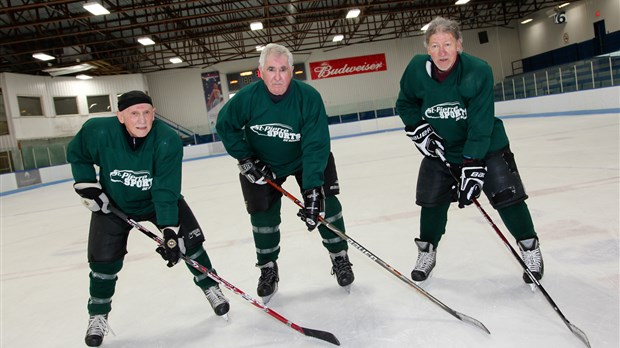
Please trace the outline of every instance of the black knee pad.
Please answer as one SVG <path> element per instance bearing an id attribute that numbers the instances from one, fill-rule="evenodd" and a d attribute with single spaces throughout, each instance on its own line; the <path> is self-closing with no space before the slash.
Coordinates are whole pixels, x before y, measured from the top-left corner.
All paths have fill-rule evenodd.
<path id="1" fill-rule="evenodd" d="M 112 262 L 123 258 L 127 252 L 126 248 L 129 232 L 132 227 L 126 222 L 111 214 L 103 215 L 93 213 L 91 217 L 87 253 L 88 262 Z"/>
<path id="2" fill-rule="evenodd" d="M 283 195 L 269 184 L 261 185 L 254 184 L 248 181 L 243 175 L 239 174 L 239 178 L 247 212 L 250 214 L 261 212 L 268 210 L 276 199 L 280 198 Z M 287 177 L 274 179 L 274 182 L 279 185 L 282 185 Z"/>
<path id="3" fill-rule="evenodd" d="M 523 201 L 528 198 L 517 168 L 513 153 L 507 148 L 488 154 L 485 160 L 487 173 L 483 187 L 483 191 L 489 200 L 494 209 L 499 209 Z"/>
<path id="4" fill-rule="evenodd" d="M 422 161 L 420 166 L 416 189 L 416 204 L 425 207 L 434 207 L 452 202 L 456 200 L 456 182 L 447 166 L 439 159 L 425 157 Z"/>

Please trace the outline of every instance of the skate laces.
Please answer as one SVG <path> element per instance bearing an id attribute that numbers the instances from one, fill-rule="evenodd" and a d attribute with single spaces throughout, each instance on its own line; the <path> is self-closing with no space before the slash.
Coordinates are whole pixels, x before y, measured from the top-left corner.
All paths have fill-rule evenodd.
<path id="1" fill-rule="evenodd" d="M 204 290 L 205 296 L 206 294 L 207 299 L 213 308 L 214 308 L 223 303 L 226 303 L 227 301 L 223 294 L 218 286 L 213 286 Z"/>
<path id="2" fill-rule="evenodd" d="M 542 258 L 541 253 L 538 247 L 532 250 L 522 250 L 523 259 L 528 268 L 533 272 L 540 272 L 542 265 Z"/>
<path id="3" fill-rule="evenodd" d="M 274 266 L 270 267 L 271 266 L 264 266 L 260 267 L 261 271 L 261 275 L 259 279 L 259 286 L 265 285 L 269 285 L 275 281 L 276 283 L 278 280 L 278 275 L 277 270 L 274 263 Z"/>
<path id="4" fill-rule="evenodd" d="M 98 336 L 102 337 L 106 335 L 110 332 L 115 335 L 114 331 L 112 330 L 107 321 L 106 315 L 92 315 L 87 332 L 87 336 Z"/>
<path id="5" fill-rule="evenodd" d="M 425 273 L 427 273 L 434 267 L 435 259 L 435 251 L 431 252 L 428 252 L 420 251 L 417 258 L 416 265 L 414 269 L 414 271 L 421 271 Z"/>
<path id="6" fill-rule="evenodd" d="M 336 274 L 337 277 L 341 275 L 343 273 L 348 273 L 352 272 L 352 267 L 351 269 L 352 264 L 350 263 L 347 255 L 342 256 L 338 256 L 334 258 L 333 259 L 332 275 Z"/>

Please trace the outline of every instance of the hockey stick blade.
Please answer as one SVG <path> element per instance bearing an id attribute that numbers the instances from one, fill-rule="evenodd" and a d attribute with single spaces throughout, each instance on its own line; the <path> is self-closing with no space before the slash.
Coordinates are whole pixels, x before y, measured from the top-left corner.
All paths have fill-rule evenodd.
<path id="1" fill-rule="evenodd" d="M 196 261 L 182 254 L 181 259 L 187 263 L 187 265 L 206 275 L 210 278 L 234 293 L 240 296 L 247 301 L 264 312 L 287 326 L 304 335 L 320 339 L 336 345 L 340 345 L 338 339 L 331 333 L 312 329 L 304 328 L 292 322 L 271 308 L 265 306 L 235 286 L 211 271 Z M 112 213 L 162 246 L 164 242 L 161 238 L 139 223 L 129 217 L 124 213 L 115 207 L 110 205 L 109 208 Z"/>
<path id="2" fill-rule="evenodd" d="M 301 327 L 302 331 L 303 334 L 307 336 L 316 338 L 333 344 L 339 346 L 340 344 L 339 340 L 337 339 L 335 335 L 329 332 Z"/>
<path id="3" fill-rule="evenodd" d="M 452 309 L 413 282 L 387 263 L 340 230 L 335 226 L 324 219 L 321 216 L 319 219 L 320 223 L 327 227 L 353 247 L 374 261 L 382 267 L 401 280 L 415 289 L 430 300 L 439 306 L 454 317 L 462 321 L 479 328 L 489 334 L 491 333 L 481 322 L 473 318 L 460 313 Z M 298 207 L 303 208 L 303 203 L 287 191 L 273 181 L 266 179 L 267 183 L 277 190 L 296 204 Z"/>
<path id="4" fill-rule="evenodd" d="M 587 337 L 585 333 L 580 329 L 571 323 L 569 321 L 567 324 L 572 333 L 579 339 L 589 348 L 591 348 L 591 346 Z"/>

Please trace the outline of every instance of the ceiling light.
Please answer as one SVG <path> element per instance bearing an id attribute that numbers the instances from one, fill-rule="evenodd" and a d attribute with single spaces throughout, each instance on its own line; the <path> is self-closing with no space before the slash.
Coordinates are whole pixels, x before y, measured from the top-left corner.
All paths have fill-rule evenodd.
<path id="1" fill-rule="evenodd" d="M 562 8 L 569 5 L 571 3 L 567 2 L 565 3 L 564 3 L 558 6 L 558 8 Z"/>
<path id="2" fill-rule="evenodd" d="M 427 24 L 423 26 L 420 30 L 422 31 L 426 31 L 428 28 L 430 24 Z"/>
<path id="3" fill-rule="evenodd" d="M 72 74 L 89 70 L 96 67 L 92 65 L 87 63 L 80 64 L 71 66 L 54 68 L 43 69 L 42 71 L 47 73 L 53 76 L 58 76 Z"/>
<path id="4" fill-rule="evenodd" d="M 343 40 L 344 38 L 344 36 L 339 34 L 337 35 L 335 35 L 332 40 L 334 42 L 338 42 Z"/>
<path id="5" fill-rule="evenodd" d="M 242 72 L 238 75 L 243 76 L 249 76 L 253 74 L 253 71 L 244 71 L 246 72 Z"/>
<path id="6" fill-rule="evenodd" d="M 259 45 L 257 46 L 256 47 L 256 51 L 260 51 L 264 50 L 265 46 L 263 45 Z"/>
<path id="7" fill-rule="evenodd" d="M 82 74 L 80 74 L 76 76 L 77 79 L 84 80 L 92 79 L 94 77 L 92 77 L 88 75 Z"/>
<path id="8" fill-rule="evenodd" d="M 156 44 L 155 43 L 151 38 L 147 37 L 142 37 L 137 39 L 138 42 L 145 46 L 150 45 Z"/>
<path id="9" fill-rule="evenodd" d="M 530 22 L 534 19 L 528 18 L 530 19 L 526 19 L 522 21 L 521 20 L 521 24 L 525 24 Z"/>
<path id="10" fill-rule="evenodd" d="M 455 3 L 455 5 L 463 5 L 469 2 L 471 0 L 457 0 Z"/>
<path id="11" fill-rule="evenodd" d="M 55 57 L 48 55 L 44 53 L 35 53 L 31 56 L 39 60 L 46 61 L 50 60 L 55 59 Z"/>
<path id="12" fill-rule="evenodd" d="M 177 57 L 172 57 L 174 58 L 170 58 L 169 61 L 174 64 L 177 64 L 183 62 L 183 60 L 181 58 Z"/>
<path id="13" fill-rule="evenodd" d="M 358 17 L 361 11 L 359 10 L 361 9 L 352 9 L 350 10 L 349 10 L 346 16 L 347 19 L 354 18 Z"/>
<path id="14" fill-rule="evenodd" d="M 89 2 L 83 5 L 84 10 L 85 9 L 94 15 L 103 15 L 110 14 L 110 12 L 104 7 L 99 3 L 95 1 L 91 2 Z"/>
<path id="15" fill-rule="evenodd" d="M 263 29 L 263 26 L 262 22 L 252 22 L 250 25 L 250 27 L 252 31 L 259 30 Z"/>

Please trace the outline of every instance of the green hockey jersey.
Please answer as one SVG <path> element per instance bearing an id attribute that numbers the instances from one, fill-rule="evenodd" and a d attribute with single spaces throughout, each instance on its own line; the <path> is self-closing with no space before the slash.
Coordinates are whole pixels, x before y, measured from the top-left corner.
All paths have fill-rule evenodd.
<path id="1" fill-rule="evenodd" d="M 127 214 L 137 216 L 156 212 L 157 224 L 161 226 L 178 225 L 178 202 L 180 198 L 183 148 L 179 136 L 165 124 L 158 120 L 154 121 L 151 130 L 141 145 L 134 150 L 129 144 L 124 130 L 125 126 L 118 121 L 117 116 L 89 119 L 68 145 L 67 155 L 75 182 L 97 182 L 96 165 L 99 169 L 99 181 L 104 191 L 115 206 Z"/>
<path id="2" fill-rule="evenodd" d="M 282 99 L 275 102 L 269 94 L 264 82 L 260 80 L 243 88 L 230 99 L 219 112 L 216 127 L 219 136 L 229 154 L 236 159 L 255 157 L 268 164 L 277 177 L 284 177 L 303 169 L 302 180 L 303 190 L 322 185 L 324 180 L 324 172 L 330 152 L 330 140 L 327 117 L 321 96 L 314 88 L 302 82 L 292 79 L 289 89 Z"/>
<path id="3" fill-rule="evenodd" d="M 402 76 L 400 83 L 400 91 L 396 104 L 397 111 L 406 126 L 413 126 L 425 119 L 432 127 L 436 133 L 444 139 L 445 153 L 448 162 L 461 163 L 464 156 L 472 158 L 483 159 L 487 153 L 503 148 L 509 143 L 502 121 L 494 116 L 493 79 L 491 67 L 482 60 L 462 52 L 455 66 L 444 82 L 436 82 L 430 75 L 430 55 L 417 55 L 413 57 Z"/>

